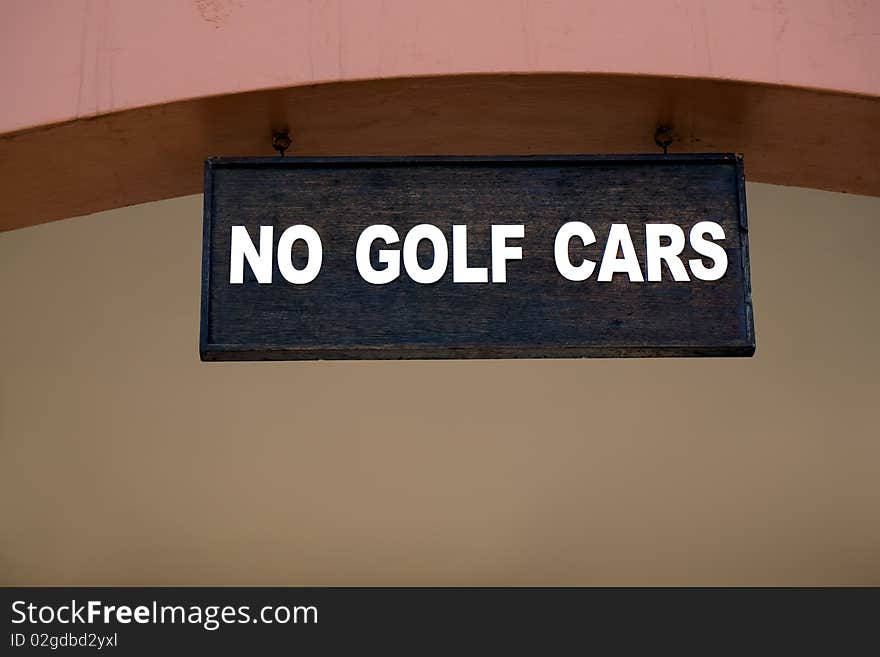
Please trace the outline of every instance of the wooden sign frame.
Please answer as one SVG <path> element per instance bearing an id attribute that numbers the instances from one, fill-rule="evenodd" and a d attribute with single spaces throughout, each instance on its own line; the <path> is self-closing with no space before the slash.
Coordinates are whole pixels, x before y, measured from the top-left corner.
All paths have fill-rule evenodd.
<path id="1" fill-rule="evenodd" d="M 505 157 L 331 157 L 215 158 L 205 161 L 205 181 L 200 356 L 205 361 L 250 360 L 752 356 L 755 350 L 750 280 L 745 182 L 741 156 L 733 154 L 648 155 Z M 552 269 L 553 234 L 567 221 L 581 221 L 595 228 L 596 243 L 571 239 L 569 262 L 599 261 L 612 224 L 627 224 L 643 275 L 645 271 L 647 223 L 678 224 L 685 235 L 706 219 L 723 226 L 727 270 L 721 280 L 672 280 L 670 261 L 661 261 L 662 280 L 633 282 L 630 274 L 615 272 L 609 281 L 598 282 L 596 272 L 582 282 L 569 281 Z M 448 264 L 442 279 L 427 285 L 415 282 L 401 264 L 399 277 L 385 285 L 370 284 L 357 274 L 355 255 L 357 236 L 369 225 L 392 224 L 401 238 L 399 243 L 375 242 L 370 259 L 375 265 L 377 248 L 401 249 L 412 226 L 434 222 L 447 240 Z M 249 259 L 243 266 L 245 279 L 238 285 L 230 283 L 230 225 L 243 225 L 256 247 L 261 226 L 273 225 L 272 250 L 279 244 L 279 235 L 291 225 L 311 225 L 322 238 L 322 270 L 311 284 L 293 284 L 279 275 L 279 264 L 273 255 L 271 284 L 257 282 Z M 493 281 L 455 283 L 452 225 L 467 225 L 466 266 L 490 268 L 490 225 L 525 225 L 525 237 L 504 243 L 521 245 L 522 258 L 507 261 L 507 282 Z M 713 262 L 688 244 L 680 259 L 690 267 Z M 424 241 L 417 243 L 419 268 L 438 254 Z"/>

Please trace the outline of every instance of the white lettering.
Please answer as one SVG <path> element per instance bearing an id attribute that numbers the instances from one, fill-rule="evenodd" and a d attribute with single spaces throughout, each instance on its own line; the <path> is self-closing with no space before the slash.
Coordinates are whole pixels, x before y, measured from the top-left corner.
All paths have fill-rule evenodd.
<path id="1" fill-rule="evenodd" d="M 720 279 L 726 272 L 728 265 L 728 260 L 726 252 L 723 247 L 704 238 L 705 233 L 716 239 L 724 239 L 725 235 L 722 226 L 715 222 L 704 221 L 696 224 L 690 231 L 690 242 L 693 249 L 699 254 L 713 260 L 713 267 L 705 267 L 701 259 L 690 259 L 688 263 L 692 273 L 698 279 L 706 281 L 714 281 Z"/>
<path id="2" fill-rule="evenodd" d="M 430 284 L 439 281 L 445 273 L 448 262 L 448 247 L 445 237 L 440 229 L 430 224 L 421 224 L 414 227 L 408 232 L 403 245 L 403 256 L 404 266 L 409 276 L 414 282 L 422 284 Z M 431 242 L 433 249 L 433 263 L 428 269 L 423 269 L 418 260 L 418 246 L 423 239 Z"/>
<path id="3" fill-rule="evenodd" d="M 612 224 L 604 252 L 597 280 L 603 282 L 611 281 L 614 273 L 627 273 L 630 281 L 639 282 L 644 280 L 628 228 L 626 224 Z M 617 257 L 618 249 L 622 250 L 622 258 Z"/>
<path id="4" fill-rule="evenodd" d="M 522 260 L 522 246 L 507 246 L 506 239 L 522 239 L 524 235 L 524 225 L 491 225 L 491 257 L 492 283 L 507 283 L 506 261 L 510 260 Z"/>
<path id="5" fill-rule="evenodd" d="M 268 284 L 272 282 L 272 252 L 273 226 L 260 226 L 260 247 L 258 251 L 252 241 L 246 227 L 241 225 L 233 225 L 231 235 L 230 276 L 230 284 L 242 284 L 244 277 L 244 260 L 247 260 L 259 284 Z"/>
<path id="6" fill-rule="evenodd" d="M 569 256 L 569 247 L 572 237 L 579 237 L 584 247 L 596 242 L 594 231 L 587 224 L 577 221 L 565 223 L 560 229 L 555 237 L 554 251 L 556 266 L 560 274 L 569 281 L 584 281 L 591 276 L 595 268 L 595 263 L 584 258 L 581 264 L 576 266 L 571 263 Z"/>
<path id="7" fill-rule="evenodd" d="M 467 260 L 467 227 L 464 225 L 453 225 L 453 282 L 458 283 L 484 283 L 488 282 L 488 269 L 484 267 L 468 267 Z"/>
<path id="8" fill-rule="evenodd" d="M 399 242 L 399 236 L 395 229 L 387 225 L 371 225 L 364 230 L 359 237 L 356 247 L 356 262 L 359 273 L 366 282 L 376 285 L 386 284 L 398 278 L 400 271 L 400 250 L 380 249 L 378 253 L 379 262 L 385 264 L 385 268 L 377 270 L 372 267 L 370 256 L 370 250 L 373 243 L 377 240 L 381 240 L 386 244 L 394 244 Z"/>
<path id="9" fill-rule="evenodd" d="M 654 224 L 650 223 L 645 225 L 646 237 L 647 271 L 649 281 L 662 281 L 662 270 L 661 261 L 665 260 L 675 281 L 690 281 L 687 272 L 679 256 L 685 247 L 685 236 L 683 230 L 676 224 Z M 670 242 L 667 246 L 661 244 L 661 237 L 669 238 Z"/>
<path id="10" fill-rule="evenodd" d="M 320 237 L 314 229 L 306 225 L 295 225 L 286 229 L 280 237 L 278 247 L 278 265 L 280 273 L 288 282 L 296 284 L 307 284 L 314 280 L 320 271 L 322 263 L 322 245 Z M 294 267 L 292 260 L 292 252 L 293 244 L 298 240 L 305 241 L 308 251 L 308 259 L 305 267 L 301 270 Z"/>

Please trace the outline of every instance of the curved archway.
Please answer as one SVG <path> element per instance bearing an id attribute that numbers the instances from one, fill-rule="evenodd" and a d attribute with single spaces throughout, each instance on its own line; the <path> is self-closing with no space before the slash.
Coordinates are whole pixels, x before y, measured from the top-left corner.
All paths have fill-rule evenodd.
<path id="1" fill-rule="evenodd" d="M 651 134 L 657 122 L 673 123 L 678 136 L 672 151 L 735 150 L 746 154 L 747 174 L 753 180 L 880 195 L 874 155 L 880 148 L 880 11 L 875 5 L 848 5 L 843 12 L 834 2 L 706 3 L 695 0 L 654 0 L 622 5 L 612 0 L 528 2 L 487 1 L 375 0 L 307 2 L 174 1 L 119 4 L 84 0 L 53 5 L 51 22 L 40 5 L 14 1 L 6 12 L 0 43 L 0 59 L 17 64 L 4 69 L 0 87 L 13 101 L 0 106 L 0 180 L 5 197 L 0 216 L 0 230 L 198 191 L 205 156 L 268 154 L 271 129 L 288 126 L 293 132 L 295 154 L 359 154 L 644 152 L 654 150 Z"/>
<path id="2" fill-rule="evenodd" d="M 880 104 L 876 99 L 793 88 L 720 81 L 634 76 L 536 74 L 447 76 L 339 83 L 260 91 L 186 101 L 119 112 L 0 137 L 0 180 L 4 180 L 5 201 L 0 212 L 0 228 L 7 229 L 133 204 L 194 193 L 201 189 L 203 159 L 213 155 L 271 155 L 271 131 L 288 127 L 294 140 L 291 154 L 328 155 L 353 154 L 508 154 L 654 151 L 653 132 L 658 123 L 672 124 L 676 136 L 670 151 L 743 151 L 750 180 L 875 195 L 880 194 L 880 173 L 874 165 L 880 146 Z"/>

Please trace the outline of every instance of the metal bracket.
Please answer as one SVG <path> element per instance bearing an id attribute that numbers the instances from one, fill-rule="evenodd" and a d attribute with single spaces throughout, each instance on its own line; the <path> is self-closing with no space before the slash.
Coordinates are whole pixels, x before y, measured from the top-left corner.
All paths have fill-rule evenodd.
<path id="1" fill-rule="evenodd" d="M 674 142 L 673 131 L 673 127 L 670 125 L 663 125 L 661 124 L 656 127 L 654 135 L 654 143 L 663 150 L 663 154 L 667 155 L 668 147 Z"/>
<path id="2" fill-rule="evenodd" d="M 291 139 L 287 131 L 273 133 L 272 144 L 273 149 L 279 152 L 281 157 L 284 157 L 285 151 L 289 149 L 292 143 Z"/>

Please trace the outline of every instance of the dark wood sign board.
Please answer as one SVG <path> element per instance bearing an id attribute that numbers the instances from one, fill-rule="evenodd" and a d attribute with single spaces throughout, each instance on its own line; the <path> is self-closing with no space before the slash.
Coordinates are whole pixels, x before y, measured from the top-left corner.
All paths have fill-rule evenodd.
<path id="1" fill-rule="evenodd" d="M 209 159 L 206 165 L 200 354 L 205 361 L 234 360 L 751 356 L 755 349 L 750 289 L 745 188 L 741 157 L 733 154 L 657 155 L 494 157 L 381 157 Z M 674 258 L 657 258 L 683 234 Z M 358 242 L 362 241 L 362 262 L 355 261 Z M 714 236 L 705 222 L 717 223 Z"/>

